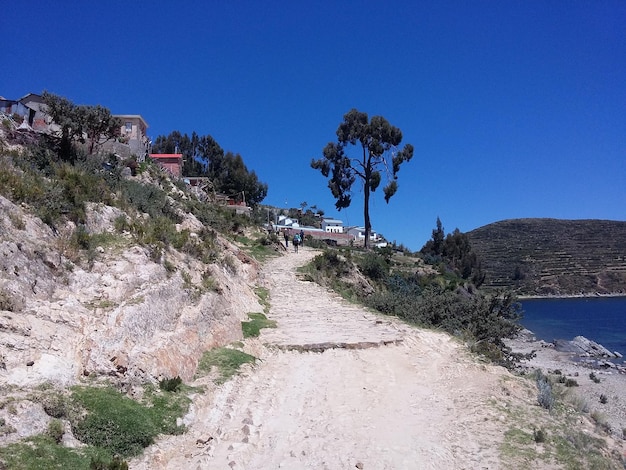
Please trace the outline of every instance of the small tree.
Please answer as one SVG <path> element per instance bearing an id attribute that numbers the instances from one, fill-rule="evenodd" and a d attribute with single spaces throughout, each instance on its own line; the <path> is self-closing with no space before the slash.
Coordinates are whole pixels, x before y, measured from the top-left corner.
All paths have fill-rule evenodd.
<path id="1" fill-rule="evenodd" d="M 71 158 L 71 147 L 74 142 L 84 143 L 89 140 L 89 154 L 93 153 L 96 146 L 102 139 L 109 140 L 118 135 L 122 122 L 117 118 L 113 117 L 108 109 L 99 105 L 95 106 L 76 105 L 66 98 L 53 94 L 44 91 L 42 96 L 47 108 L 47 112 L 61 129 L 61 157 L 67 160 Z"/>
<path id="2" fill-rule="evenodd" d="M 328 186 L 336 200 L 335 206 L 338 210 L 349 207 L 351 200 L 351 187 L 358 177 L 362 181 L 364 190 L 365 247 L 368 248 L 371 229 L 369 210 L 370 193 L 375 191 L 381 183 L 381 170 L 385 171 L 388 183 L 383 189 L 386 203 L 398 191 L 397 174 L 402 163 L 411 159 L 413 155 L 413 146 L 407 143 L 402 150 L 396 150 L 402 139 L 401 130 L 393 126 L 383 116 L 374 116 L 369 120 L 368 115 L 353 108 L 344 117 L 336 132 L 338 139 L 336 143 L 330 141 L 323 150 L 323 157 L 317 160 L 312 160 L 311 167 L 320 171 L 326 178 L 332 173 Z M 349 146 L 360 146 L 360 153 L 357 158 L 352 158 L 345 153 Z"/>
<path id="3" fill-rule="evenodd" d="M 108 109 L 98 105 L 94 106 L 79 106 L 78 109 L 83 121 L 83 127 L 89 143 L 89 153 L 92 154 L 96 146 L 113 139 L 119 135 L 121 126 L 121 120 L 113 116 Z"/>
<path id="4" fill-rule="evenodd" d="M 485 274 L 483 270 L 481 261 L 471 246 L 468 235 L 459 231 L 459 228 L 455 229 L 453 233 L 445 234 L 441 221 L 438 216 L 436 224 L 436 228 L 432 232 L 432 239 L 427 241 L 420 251 L 425 257 L 425 259 L 428 263 L 435 264 L 443 261 L 448 269 L 452 270 L 463 279 L 469 279 L 478 287 L 484 282 Z"/>
<path id="5" fill-rule="evenodd" d="M 436 225 L 436 229 L 432 230 L 432 241 L 433 243 L 432 248 L 435 256 L 442 255 L 444 238 L 445 235 L 441 220 L 437 217 Z"/>

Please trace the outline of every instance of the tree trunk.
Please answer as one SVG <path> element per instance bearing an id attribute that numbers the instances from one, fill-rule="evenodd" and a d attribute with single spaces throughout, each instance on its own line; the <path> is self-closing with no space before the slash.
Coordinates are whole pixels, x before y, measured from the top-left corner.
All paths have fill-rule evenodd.
<path id="1" fill-rule="evenodd" d="M 372 170 L 369 158 L 364 156 L 365 169 L 364 192 L 364 218 L 365 234 L 364 247 L 366 250 L 369 246 L 369 240 L 371 228 L 370 222 L 369 209 L 370 185 Z"/>
<path id="2" fill-rule="evenodd" d="M 371 228 L 370 224 L 369 209 L 369 188 L 367 184 L 366 184 L 364 192 L 364 210 L 365 232 L 365 237 L 364 246 L 366 250 L 369 246 L 369 241 Z"/>

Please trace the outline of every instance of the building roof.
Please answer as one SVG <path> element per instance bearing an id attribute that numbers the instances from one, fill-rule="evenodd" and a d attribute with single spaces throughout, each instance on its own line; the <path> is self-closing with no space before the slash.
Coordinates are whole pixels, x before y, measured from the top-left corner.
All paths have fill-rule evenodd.
<path id="1" fill-rule="evenodd" d="M 19 99 L 18 101 L 22 102 L 27 101 L 33 101 L 41 103 L 45 102 L 44 101 L 42 95 L 41 95 L 34 93 L 28 93 Z"/>
<path id="2" fill-rule="evenodd" d="M 112 116 L 115 117 L 122 119 L 139 119 L 145 126 L 147 128 L 149 127 L 148 123 L 145 121 L 141 115 L 133 114 L 116 114 Z"/>
<path id="3" fill-rule="evenodd" d="M 181 159 L 183 158 L 183 154 L 150 154 L 150 157 L 154 159 Z"/>

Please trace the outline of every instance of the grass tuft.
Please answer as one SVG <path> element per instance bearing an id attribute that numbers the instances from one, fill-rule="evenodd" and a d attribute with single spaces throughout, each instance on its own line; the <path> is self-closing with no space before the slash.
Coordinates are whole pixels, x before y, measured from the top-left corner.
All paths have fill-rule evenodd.
<path id="1" fill-rule="evenodd" d="M 76 437 L 84 443 L 107 450 L 110 454 L 126 457 L 137 455 L 146 447 L 151 444 L 158 434 L 178 434 L 185 430 L 176 425 L 176 420 L 186 412 L 189 402 L 189 398 L 164 392 L 146 395 L 147 403 L 140 403 L 125 396 L 111 388 L 88 388 L 80 387 L 73 390 L 72 398 L 87 411 L 85 416 L 71 419 L 72 429 Z"/>
<path id="2" fill-rule="evenodd" d="M 244 338 L 257 337 L 260 335 L 260 330 L 263 328 L 276 328 L 276 322 L 272 320 L 268 320 L 264 314 L 260 313 L 250 313 L 248 314 L 250 321 L 245 321 L 241 322 L 243 334 Z"/>
<path id="3" fill-rule="evenodd" d="M 196 373 L 196 377 L 205 376 L 209 374 L 215 369 L 217 369 L 218 377 L 214 380 L 218 384 L 222 384 L 238 373 L 239 369 L 243 364 L 256 362 L 255 357 L 238 350 L 229 348 L 217 348 L 204 353 L 198 365 Z"/>

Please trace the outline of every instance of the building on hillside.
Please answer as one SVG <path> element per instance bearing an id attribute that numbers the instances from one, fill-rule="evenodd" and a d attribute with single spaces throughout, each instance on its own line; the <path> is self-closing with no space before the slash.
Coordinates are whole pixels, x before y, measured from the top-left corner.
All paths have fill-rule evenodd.
<path id="1" fill-rule="evenodd" d="M 322 220 L 321 226 L 323 231 L 329 233 L 344 233 L 343 221 L 336 219 L 326 218 Z"/>
<path id="2" fill-rule="evenodd" d="M 357 243 L 364 243 L 365 239 L 365 227 L 349 227 L 346 232 L 352 236 Z M 373 230 L 371 230 L 369 240 L 374 243 L 379 242 L 384 239 Z"/>
<path id="3" fill-rule="evenodd" d="M 30 93 L 17 100 L 12 100 L 4 98 L 0 98 L 0 112 L 5 116 L 13 121 L 17 125 L 21 124 L 29 126 L 33 130 L 39 132 L 53 132 L 59 130 L 59 127 L 53 123 L 52 119 L 46 112 L 46 108 L 43 99 L 40 95 Z"/>
<path id="4" fill-rule="evenodd" d="M 248 206 L 245 201 L 237 201 L 231 198 L 227 198 L 227 207 L 232 210 L 234 210 L 236 214 L 246 215 L 251 216 L 252 208 Z"/>
<path id="5" fill-rule="evenodd" d="M 162 167 L 175 177 L 181 177 L 182 173 L 183 154 L 150 154 L 150 157 Z"/>
<path id="6" fill-rule="evenodd" d="M 47 132 L 60 130 L 59 126 L 53 123 L 52 118 L 47 113 L 47 108 L 41 95 L 30 93 L 19 99 L 19 101 L 29 110 L 28 123 L 33 130 L 43 132 Z"/>
<path id="7" fill-rule="evenodd" d="M 24 129 L 28 123 L 29 128 L 37 132 L 48 133 L 55 133 L 60 131 L 60 127 L 55 123 L 47 112 L 45 103 L 42 96 L 34 93 L 30 93 L 17 100 L 13 100 L 0 97 L 0 113 L 16 127 L 20 125 Z M 149 153 L 150 142 L 147 135 L 148 123 L 139 115 L 113 115 L 121 120 L 122 124 L 120 128 L 119 136 L 115 142 L 104 142 L 102 149 L 126 158 L 134 156 L 138 162 L 143 162 Z"/>
<path id="8" fill-rule="evenodd" d="M 150 141 L 147 135 L 148 124 L 141 115 L 113 115 L 121 121 L 120 134 L 118 141 L 129 146 L 130 154 L 136 156 L 138 162 L 143 162 L 145 158 L 150 152 Z"/>
<path id="9" fill-rule="evenodd" d="M 282 215 L 281 214 L 278 218 L 276 225 L 279 227 L 286 228 L 300 228 L 300 225 L 298 219 L 292 218 Z"/>
<path id="10" fill-rule="evenodd" d="M 14 129 L 23 123 L 28 123 L 28 121 L 23 117 L 28 115 L 28 109 L 21 103 L 19 101 L 7 99 L 3 97 L 0 97 L 0 117 L 4 126 L 8 126 L 14 128 Z"/>

